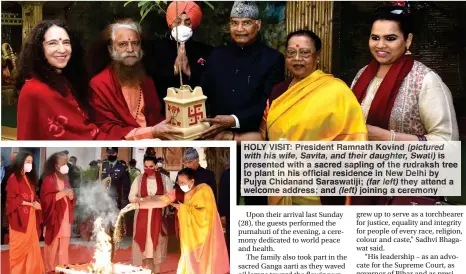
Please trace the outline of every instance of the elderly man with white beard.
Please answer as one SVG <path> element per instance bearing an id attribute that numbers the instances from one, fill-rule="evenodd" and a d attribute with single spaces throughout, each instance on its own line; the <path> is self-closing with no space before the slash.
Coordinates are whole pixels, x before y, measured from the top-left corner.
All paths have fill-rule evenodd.
<path id="1" fill-rule="evenodd" d="M 143 52 L 141 45 L 141 35 L 142 31 L 140 25 L 131 19 L 124 19 L 111 24 L 104 30 L 102 43 L 108 56 L 95 56 L 91 62 L 98 62 L 97 58 L 108 61 L 104 69 L 92 78 L 89 85 L 91 94 L 90 103 L 92 109 L 90 111 L 92 120 L 105 132 L 122 132 L 121 139 L 132 140 L 157 138 L 164 139 L 173 139 L 172 134 L 181 133 L 166 127 L 167 122 L 161 114 L 161 105 L 152 79 L 147 76 L 142 62 Z"/>

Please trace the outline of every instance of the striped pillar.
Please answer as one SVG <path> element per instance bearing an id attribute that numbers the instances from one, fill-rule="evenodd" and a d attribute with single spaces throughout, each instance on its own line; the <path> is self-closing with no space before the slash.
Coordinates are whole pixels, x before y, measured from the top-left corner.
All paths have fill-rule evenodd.
<path id="1" fill-rule="evenodd" d="M 288 1 L 286 4 L 286 31 L 289 33 L 301 29 L 309 29 L 318 35 L 322 41 L 322 46 L 319 65 L 317 67 L 327 73 L 332 73 L 332 58 L 333 20 L 333 15 L 334 5 L 333 1 Z"/>

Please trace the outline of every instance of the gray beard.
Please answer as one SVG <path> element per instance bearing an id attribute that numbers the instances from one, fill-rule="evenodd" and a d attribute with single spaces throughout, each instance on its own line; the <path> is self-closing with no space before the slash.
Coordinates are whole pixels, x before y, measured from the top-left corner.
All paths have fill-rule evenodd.
<path id="1" fill-rule="evenodd" d="M 133 66 L 127 66 L 121 61 L 112 60 L 112 66 L 116 74 L 117 78 L 122 86 L 136 87 L 140 87 L 144 82 L 146 78 L 146 74 L 145 69 L 141 61 L 136 62 Z"/>

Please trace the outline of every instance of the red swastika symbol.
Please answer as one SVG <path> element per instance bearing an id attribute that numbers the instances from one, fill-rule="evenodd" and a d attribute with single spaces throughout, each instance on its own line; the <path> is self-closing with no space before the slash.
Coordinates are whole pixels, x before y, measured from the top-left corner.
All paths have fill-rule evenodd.
<path id="1" fill-rule="evenodd" d="M 204 114 L 202 110 L 202 104 L 197 104 L 190 107 L 188 107 L 188 112 L 189 124 L 190 126 L 198 124 L 199 120 L 201 120 L 204 118 Z"/>
<path id="2" fill-rule="evenodd" d="M 180 108 L 173 105 L 168 105 L 167 108 L 171 115 L 170 119 L 169 124 L 176 126 L 181 126 L 181 124 L 176 118 L 176 117 L 180 111 Z"/>

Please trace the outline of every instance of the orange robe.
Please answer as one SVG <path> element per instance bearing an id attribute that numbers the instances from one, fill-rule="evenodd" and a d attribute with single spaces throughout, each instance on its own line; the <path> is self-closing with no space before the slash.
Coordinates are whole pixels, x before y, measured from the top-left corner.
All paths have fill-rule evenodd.
<path id="1" fill-rule="evenodd" d="M 26 177 L 18 182 L 13 174 L 8 181 L 7 190 L 7 214 L 10 220 L 10 241 L 9 246 L 10 268 L 10 274 L 43 274 L 45 271 L 40 249 L 38 235 L 36 210 L 31 206 L 21 205 L 22 201 L 33 202 L 38 200 Z M 21 215 L 28 215 L 27 224 L 22 223 Z M 16 229 L 12 226 L 20 225 Z M 19 231 L 25 229 L 25 231 Z"/>
<path id="2" fill-rule="evenodd" d="M 180 235 L 181 255 L 177 270 L 177 274 L 191 274 L 195 273 L 210 274 L 225 274 L 230 272 L 229 259 L 224 234 L 212 189 L 207 184 L 203 183 L 196 186 L 190 191 L 185 194 L 184 203 L 180 204 L 178 215 L 180 227 Z M 168 204 L 176 201 L 175 190 L 173 190 L 160 198 Z"/>
<path id="3" fill-rule="evenodd" d="M 66 188 L 72 188 L 67 180 L 65 181 L 57 177 L 56 174 L 50 174 L 44 178 L 40 193 L 43 203 L 44 231 L 45 242 L 44 251 L 44 258 L 45 266 L 47 271 L 53 271 L 56 265 L 64 265 L 69 263 L 68 251 L 71 234 L 71 223 L 73 223 L 74 217 L 73 211 L 74 211 L 75 200 L 65 196 L 58 200 L 56 198 L 58 192 Z"/>
<path id="4" fill-rule="evenodd" d="M 267 107 L 264 112 L 264 118 L 261 127 L 261 134 L 264 139 L 268 138 L 271 141 L 368 141 L 367 130 L 362 110 L 356 98 L 348 86 L 342 81 L 317 69 L 304 79 L 292 86 L 277 98 L 267 103 Z M 269 197 L 269 204 L 289 205 L 294 204 L 320 204 L 319 196 L 297 197 L 286 196 L 288 197 Z M 346 204 L 350 203 L 348 197 Z"/>

